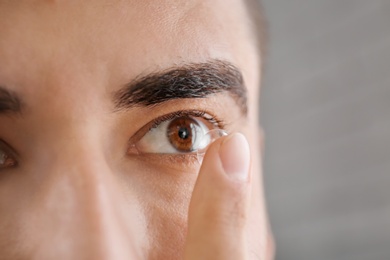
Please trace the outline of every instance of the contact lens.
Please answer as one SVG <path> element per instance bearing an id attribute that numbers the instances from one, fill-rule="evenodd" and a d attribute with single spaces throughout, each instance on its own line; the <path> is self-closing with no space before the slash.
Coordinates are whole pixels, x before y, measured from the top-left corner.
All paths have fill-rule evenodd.
<path id="1" fill-rule="evenodd" d="M 6 155 L 0 151 L 0 165 L 4 164 L 6 160 Z"/>
<path id="2" fill-rule="evenodd" d="M 214 129 L 205 133 L 200 142 L 201 143 L 200 147 L 204 147 L 202 149 L 198 149 L 197 152 L 197 161 L 201 164 L 203 160 L 205 154 L 209 146 L 218 139 L 222 137 L 227 135 L 227 132 L 223 130 L 219 129 Z"/>

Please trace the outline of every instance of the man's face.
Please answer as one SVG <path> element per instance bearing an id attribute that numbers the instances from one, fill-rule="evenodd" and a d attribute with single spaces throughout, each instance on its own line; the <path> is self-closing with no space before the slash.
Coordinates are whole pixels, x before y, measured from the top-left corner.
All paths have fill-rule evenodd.
<path id="1" fill-rule="evenodd" d="M 248 23 L 247 13 L 243 2 L 233 0 L 149 1 L 53 1 L 0 1 L 0 259 L 116 259 L 132 251 L 145 258 L 177 259 L 182 255 L 187 225 L 187 210 L 199 167 L 199 157 L 193 151 L 204 145 L 195 133 L 221 128 L 230 133 L 238 131 L 247 135 L 253 155 L 252 167 L 255 178 L 252 194 L 249 245 L 255 255 L 265 244 L 264 229 L 265 223 L 261 184 L 260 141 L 257 128 L 258 88 L 260 66 Z"/>

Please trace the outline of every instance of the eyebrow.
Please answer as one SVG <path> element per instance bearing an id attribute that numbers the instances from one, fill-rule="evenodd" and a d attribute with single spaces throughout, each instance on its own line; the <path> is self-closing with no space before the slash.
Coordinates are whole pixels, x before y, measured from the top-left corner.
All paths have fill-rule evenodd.
<path id="1" fill-rule="evenodd" d="M 16 94 L 11 91 L 8 90 L 1 86 L 0 87 L 0 116 L 1 114 L 14 113 L 20 113 L 22 109 L 22 103 L 20 99 Z"/>
<path id="2" fill-rule="evenodd" d="M 192 63 L 181 66 L 171 68 L 138 77 L 126 85 L 121 89 L 114 93 L 114 101 L 117 109 L 127 109 L 138 106 L 151 106 L 177 99 L 188 99 L 205 98 L 210 95 L 225 92 L 229 93 L 234 99 L 244 115 L 247 115 L 247 92 L 242 75 L 238 68 L 227 61 L 215 60 L 204 63 Z M 0 115 L 11 113 L 18 113 L 22 112 L 22 101 L 15 93 L 0 85 Z"/>
<path id="3" fill-rule="evenodd" d="M 152 106 L 169 101 L 177 99 L 190 99 L 205 98 L 213 94 L 224 92 L 228 93 L 233 97 L 243 114 L 247 115 L 247 90 L 245 86 L 242 74 L 237 67 L 227 61 L 217 60 L 213 60 L 205 63 L 192 63 L 181 66 L 170 68 L 138 77 L 118 91 L 114 93 L 114 101 L 117 109 L 128 109 L 137 106 Z"/>

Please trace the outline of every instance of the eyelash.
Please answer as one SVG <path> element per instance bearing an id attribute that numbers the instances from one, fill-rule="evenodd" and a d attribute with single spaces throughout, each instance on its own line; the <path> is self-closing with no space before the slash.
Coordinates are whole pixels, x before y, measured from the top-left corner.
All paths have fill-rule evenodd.
<path id="1" fill-rule="evenodd" d="M 152 121 L 152 123 L 148 129 L 148 131 L 159 126 L 163 122 L 181 117 L 187 116 L 188 117 L 196 117 L 201 118 L 212 124 L 215 127 L 224 130 L 226 126 L 225 122 L 222 120 L 217 118 L 216 116 L 212 115 L 206 111 L 202 110 L 180 110 L 182 111 L 178 111 L 165 115 L 164 115 Z"/>

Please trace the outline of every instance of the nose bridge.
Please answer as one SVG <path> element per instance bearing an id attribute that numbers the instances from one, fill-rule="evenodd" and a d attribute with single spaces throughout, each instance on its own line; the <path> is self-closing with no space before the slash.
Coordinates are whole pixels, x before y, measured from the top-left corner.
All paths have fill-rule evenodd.
<path id="1" fill-rule="evenodd" d="M 39 202 L 46 213 L 48 223 L 42 223 L 46 241 L 58 250 L 67 249 L 63 254 L 74 259 L 120 259 L 124 256 L 129 257 L 136 252 L 129 245 L 132 238 L 134 225 L 129 224 L 135 222 L 137 211 L 137 201 L 130 198 L 122 196 L 121 187 L 104 154 L 96 143 L 87 138 L 74 138 L 73 141 L 67 143 L 59 152 L 53 151 L 52 160 L 46 166 Z M 59 247 L 57 241 L 66 246 Z"/>

